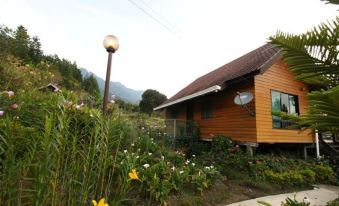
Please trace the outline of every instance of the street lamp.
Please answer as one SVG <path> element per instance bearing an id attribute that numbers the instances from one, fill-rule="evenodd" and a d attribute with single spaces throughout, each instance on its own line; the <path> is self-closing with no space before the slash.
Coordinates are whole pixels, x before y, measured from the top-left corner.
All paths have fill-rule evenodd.
<path id="1" fill-rule="evenodd" d="M 106 77 L 104 94 L 103 107 L 103 114 L 106 115 L 107 113 L 107 108 L 109 89 L 110 80 L 111 70 L 112 54 L 116 51 L 117 51 L 119 47 L 119 43 L 117 37 L 116 37 L 113 35 L 107 35 L 104 39 L 103 43 L 104 47 L 108 53 L 108 59 Z"/>

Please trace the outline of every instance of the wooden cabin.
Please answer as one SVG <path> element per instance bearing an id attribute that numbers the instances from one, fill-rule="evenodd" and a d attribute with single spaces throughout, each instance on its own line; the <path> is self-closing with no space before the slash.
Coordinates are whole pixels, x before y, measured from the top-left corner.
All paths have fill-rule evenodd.
<path id="1" fill-rule="evenodd" d="M 314 143 L 313 133 L 309 130 L 302 131 L 297 129 L 291 129 L 291 123 L 280 119 L 279 117 L 272 115 L 272 111 L 283 111 L 291 114 L 302 115 L 306 113 L 308 104 L 307 95 L 309 89 L 307 84 L 295 80 L 295 76 L 288 68 L 281 56 L 280 50 L 274 47 L 270 44 L 266 44 L 225 65 L 207 74 L 200 77 L 187 86 L 154 110 L 164 110 L 166 115 L 166 119 L 192 120 L 196 122 L 200 131 L 201 140 L 210 140 L 216 135 L 221 134 L 231 137 L 234 141 L 256 145 L 260 143 Z M 235 104 L 234 99 L 239 92 L 250 92 L 253 96 L 253 100 L 244 107 Z"/>

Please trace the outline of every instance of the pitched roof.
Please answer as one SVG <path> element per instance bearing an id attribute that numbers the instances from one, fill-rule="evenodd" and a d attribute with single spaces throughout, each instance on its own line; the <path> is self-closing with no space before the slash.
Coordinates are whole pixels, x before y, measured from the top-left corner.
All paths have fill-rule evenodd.
<path id="1" fill-rule="evenodd" d="M 192 97 L 201 96 L 197 94 L 204 94 L 213 91 L 213 88 L 220 87 L 226 82 L 262 69 L 265 69 L 271 66 L 277 59 L 280 55 L 279 49 L 270 44 L 266 44 L 232 61 L 209 73 L 198 78 L 169 99 L 163 104 L 156 108 L 155 110 L 163 108 L 172 105 L 176 103 L 182 102 L 181 99 L 184 101 L 188 99 L 187 97 Z"/>

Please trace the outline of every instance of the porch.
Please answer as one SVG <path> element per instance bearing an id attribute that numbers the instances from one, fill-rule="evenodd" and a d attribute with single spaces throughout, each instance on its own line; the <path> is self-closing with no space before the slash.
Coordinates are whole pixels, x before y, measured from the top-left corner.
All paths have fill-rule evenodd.
<path id="1" fill-rule="evenodd" d="M 165 133 L 166 133 L 165 137 L 165 141 L 168 146 L 173 147 L 178 147 L 183 146 L 189 144 L 195 139 L 199 139 L 199 128 L 197 122 L 191 120 L 175 119 L 166 119 L 165 122 L 166 127 L 165 128 Z"/>

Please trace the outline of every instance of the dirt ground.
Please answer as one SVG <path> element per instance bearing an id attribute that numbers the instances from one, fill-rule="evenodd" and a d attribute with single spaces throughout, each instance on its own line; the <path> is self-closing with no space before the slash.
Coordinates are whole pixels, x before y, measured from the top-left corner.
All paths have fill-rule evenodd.
<path id="1" fill-rule="evenodd" d="M 255 182 L 243 180 L 227 180 L 224 178 L 216 182 L 213 187 L 203 193 L 203 195 L 196 195 L 193 190 L 187 189 L 183 190 L 180 194 L 173 194 L 169 197 L 168 206 L 210 206 L 223 205 L 241 201 L 255 198 L 270 195 L 299 191 L 305 189 L 311 189 L 309 188 L 295 188 L 283 189 L 273 185 L 263 182 Z"/>

